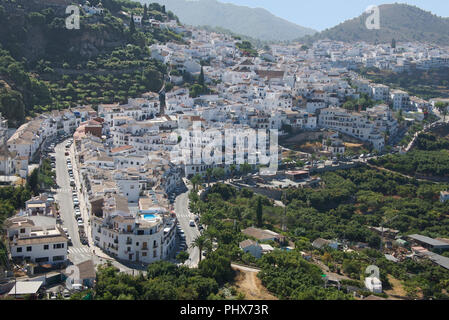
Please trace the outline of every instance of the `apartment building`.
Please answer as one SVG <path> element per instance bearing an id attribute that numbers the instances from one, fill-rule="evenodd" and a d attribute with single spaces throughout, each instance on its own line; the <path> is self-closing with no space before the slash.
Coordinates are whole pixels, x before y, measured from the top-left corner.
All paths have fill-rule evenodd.
<path id="1" fill-rule="evenodd" d="M 335 107 L 330 107 L 322 110 L 321 111 L 318 122 L 319 126 L 323 128 L 332 129 L 337 131 L 371 143 L 376 150 L 381 150 L 384 148 L 385 142 L 384 138 L 378 130 L 373 122 L 369 120 L 369 118 L 366 114 L 356 113 L 349 113 L 346 109 Z"/>
<path id="2" fill-rule="evenodd" d="M 405 110 L 409 109 L 410 105 L 411 105 L 410 100 L 409 94 L 401 90 L 395 90 L 393 91 L 392 91 L 390 96 L 393 104 L 393 109 L 396 110 Z"/>
<path id="3" fill-rule="evenodd" d="M 56 223 L 56 219 L 52 217 L 39 215 L 33 216 L 17 216 L 7 219 L 4 225 L 8 241 L 9 252 L 12 259 L 17 259 L 23 261 L 28 261 L 40 265 L 44 264 L 59 265 L 63 264 L 67 261 L 68 247 L 68 242 L 67 237 L 63 231 Z"/>
<path id="4" fill-rule="evenodd" d="M 129 211 L 126 198 L 118 195 L 107 194 L 104 198 L 103 208 L 100 213 L 93 218 L 92 233 L 95 245 L 96 245 L 116 258 L 124 261 L 139 262 L 148 264 L 164 259 L 168 259 L 172 253 L 175 246 L 175 222 L 174 218 L 170 217 L 164 209 L 160 208 L 152 213 L 146 213 L 151 207 L 142 207 L 139 201 L 139 213 L 134 214 Z"/>

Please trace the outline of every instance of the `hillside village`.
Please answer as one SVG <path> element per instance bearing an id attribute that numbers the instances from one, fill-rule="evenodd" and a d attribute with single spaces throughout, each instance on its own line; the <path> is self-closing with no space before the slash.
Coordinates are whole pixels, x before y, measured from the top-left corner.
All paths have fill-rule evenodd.
<path id="1" fill-rule="evenodd" d="M 85 105 L 39 114 L 17 128 L 8 128 L 7 119 L 0 118 L 0 173 L 3 184 L 22 185 L 47 158 L 55 174 L 55 184 L 26 202 L 24 208 L 6 220 L 4 225 L 8 247 L 9 273 L 42 282 L 42 275 L 75 264 L 84 270 L 80 283 L 67 283 L 68 291 L 85 289 L 94 285 L 95 266 L 107 260 L 126 272 L 162 260 L 180 263 L 178 254 L 187 250 L 191 256 L 181 263 L 197 268 L 205 253 L 192 243 L 210 227 L 189 207 L 189 192 L 205 197 L 213 185 L 221 183 L 241 189 L 248 188 L 267 196 L 280 208 L 284 188 L 316 188 L 323 185 L 319 174 L 335 170 L 366 166 L 367 160 L 394 153 L 406 153 L 410 146 L 401 144 L 401 139 L 413 124 L 421 124 L 430 129 L 441 115 L 436 105 L 441 99 L 426 100 L 363 78 L 356 70 L 373 67 L 399 72 L 415 69 L 429 70 L 449 67 L 447 48 L 414 43 L 398 43 L 395 49 L 388 44 L 372 45 L 364 43 L 347 44 L 334 41 L 316 41 L 310 49 L 299 45 L 272 45 L 269 49 L 259 50 L 257 58 L 238 48 L 239 40 L 227 35 L 181 25 L 176 19 L 164 22 L 147 18 L 152 27 L 168 29 L 183 37 L 183 42 L 156 43 L 148 46 L 150 56 L 167 66 L 164 88 L 157 92 L 147 92 L 124 103 Z M 416 234 L 398 238 L 396 230 L 373 226 L 373 231 L 387 242 L 387 259 L 397 262 L 409 258 L 428 259 L 444 269 L 449 269 L 448 258 L 432 251 L 449 249 L 448 239 L 435 239 Z M 241 231 L 244 238 L 239 244 L 241 251 L 258 258 L 279 249 L 294 250 L 294 245 L 279 231 L 249 227 Z M 245 141 L 239 146 L 239 135 L 247 135 L 250 129 L 276 134 L 281 142 L 276 148 L 278 171 L 267 174 L 262 170 L 269 165 L 261 160 L 270 156 L 269 147 L 255 157 Z M 224 150 L 228 131 L 234 132 L 232 143 L 243 156 L 231 156 L 231 162 L 221 152 L 213 154 L 213 163 L 207 161 L 210 155 L 202 153 L 196 162 L 185 161 L 185 153 L 193 153 L 193 145 L 203 150 L 213 141 L 205 136 L 195 141 L 194 130 L 219 132 L 220 140 L 215 150 Z M 319 150 L 285 161 L 298 151 L 282 147 L 282 141 L 303 133 L 318 136 Z M 318 250 L 328 247 L 346 251 L 357 248 L 334 240 L 317 238 L 310 245 Z M 364 289 L 377 294 L 382 293 L 382 284 L 379 278 L 366 277 Z M 103 15 L 102 4 L 94 6 L 87 2 L 79 7 L 89 16 Z M 41 294 L 40 287 L 17 294 L 16 287 L 7 287 L 9 295 Z M 359 144 L 365 151 L 349 155 L 347 151 L 351 144 Z M 325 286 L 342 282 L 329 273 Z M 131 15 L 137 29 L 142 23 L 143 16 Z M 306 249 L 300 253 L 307 261 L 315 261 Z M 441 191 L 441 203 L 447 202 L 447 192 Z M 356 109 L 348 109 L 347 101 L 354 101 Z M 257 136 L 256 141 L 259 147 L 265 142 Z M 190 134 L 181 138 L 180 129 Z"/>

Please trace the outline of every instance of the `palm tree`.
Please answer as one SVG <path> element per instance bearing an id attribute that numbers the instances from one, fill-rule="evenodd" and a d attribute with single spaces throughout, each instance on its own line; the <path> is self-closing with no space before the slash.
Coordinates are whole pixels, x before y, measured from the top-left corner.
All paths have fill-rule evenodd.
<path id="1" fill-rule="evenodd" d="M 199 262 L 201 262 L 202 256 L 202 252 L 205 247 L 208 246 L 208 241 L 205 236 L 201 235 L 200 235 L 191 243 L 190 247 L 193 248 L 198 247 L 199 251 Z"/>
<path id="2" fill-rule="evenodd" d="M 210 180 L 212 176 L 213 172 L 212 168 L 208 168 L 206 171 L 206 173 L 208 188 L 210 185 Z"/>
<path id="3" fill-rule="evenodd" d="M 231 177 L 231 181 L 233 181 L 235 172 L 236 172 L 236 166 L 235 164 L 231 164 L 230 167 Z"/>
<path id="4" fill-rule="evenodd" d="M 213 169 L 212 173 L 215 179 L 219 181 L 223 179 L 225 174 L 225 172 L 223 168 L 219 167 Z"/>
<path id="5" fill-rule="evenodd" d="M 246 162 L 240 166 L 240 171 L 241 169 L 242 174 L 246 176 L 250 171 L 251 173 L 252 168 L 251 165 Z"/>
<path id="6" fill-rule="evenodd" d="M 192 180 L 190 180 L 193 185 L 194 192 L 195 191 L 197 190 L 197 187 L 200 183 L 201 185 L 202 179 L 201 175 L 197 174 L 195 176 L 190 179 Z"/>

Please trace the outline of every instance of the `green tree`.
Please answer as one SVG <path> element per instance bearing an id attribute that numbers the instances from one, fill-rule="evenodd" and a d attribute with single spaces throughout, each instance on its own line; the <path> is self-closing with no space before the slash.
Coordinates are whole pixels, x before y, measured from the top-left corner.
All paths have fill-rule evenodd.
<path id="1" fill-rule="evenodd" d="M 190 179 L 192 180 L 190 180 L 193 186 L 193 190 L 196 191 L 197 191 L 197 186 L 202 183 L 202 179 L 201 175 L 197 174 Z"/>
<path id="2" fill-rule="evenodd" d="M 235 164 L 231 164 L 230 167 L 231 176 L 231 180 L 235 179 L 234 178 L 234 176 L 237 170 L 237 168 Z"/>
<path id="3" fill-rule="evenodd" d="M 191 248 L 193 248 L 197 247 L 199 250 L 199 260 L 201 263 L 202 257 L 202 253 L 204 248 L 208 245 L 208 241 L 206 237 L 202 235 L 194 239 L 194 240 L 191 244 Z"/>
<path id="4" fill-rule="evenodd" d="M 213 173 L 212 173 L 215 179 L 219 181 L 223 179 L 225 175 L 225 173 L 224 169 L 220 167 L 217 167 L 213 169 Z"/>
<path id="5" fill-rule="evenodd" d="M 244 176 L 245 175 L 246 175 L 252 171 L 252 166 L 250 165 L 251 164 L 245 163 L 241 165 L 240 166 L 240 170 Z"/>
<path id="6" fill-rule="evenodd" d="M 134 19 L 134 15 L 132 14 L 131 13 L 130 24 L 130 33 L 131 35 L 135 34 L 136 31 Z"/>
<path id="7" fill-rule="evenodd" d="M 148 8 L 146 2 L 144 5 L 144 10 L 142 19 L 144 23 L 145 22 L 146 23 L 148 19 Z"/>
<path id="8" fill-rule="evenodd" d="M 262 198 L 259 196 L 258 195 L 257 202 L 256 211 L 256 215 L 257 223 L 258 227 L 262 227 L 263 225 L 263 211 Z"/>
<path id="9" fill-rule="evenodd" d="M 201 66 L 201 69 L 199 77 L 199 82 L 198 80 L 199 85 L 203 87 L 204 89 L 205 84 L 205 80 L 203 66 Z"/>
<path id="10" fill-rule="evenodd" d="M 213 174 L 213 169 L 211 168 L 207 168 L 206 171 L 206 175 L 208 187 L 210 186 L 210 180 Z"/>
<path id="11" fill-rule="evenodd" d="M 186 251 L 181 251 L 176 257 L 176 258 L 180 263 L 184 264 L 189 258 L 189 253 Z"/>

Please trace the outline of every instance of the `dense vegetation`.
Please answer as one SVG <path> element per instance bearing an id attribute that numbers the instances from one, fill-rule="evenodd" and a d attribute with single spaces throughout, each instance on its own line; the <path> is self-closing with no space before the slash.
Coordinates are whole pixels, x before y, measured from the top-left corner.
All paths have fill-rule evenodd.
<path id="1" fill-rule="evenodd" d="M 398 73 L 386 70 L 380 70 L 376 68 L 370 68 L 368 69 L 361 69 L 359 72 L 365 77 L 376 83 L 382 83 L 394 89 L 400 89 L 427 100 L 434 98 L 449 97 L 449 73 L 447 68 L 443 68 L 425 71 L 426 70 L 413 70 L 409 72 L 404 72 Z"/>
<path id="2" fill-rule="evenodd" d="M 449 177 L 449 138 L 439 138 L 433 134 L 420 134 L 416 142 L 415 148 L 406 154 L 402 155 L 389 155 L 375 160 L 371 160 L 371 163 L 375 165 L 384 167 L 391 170 L 396 171 L 410 175 L 421 175 L 437 177 Z"/>
<path id="3" fill-rule="evenodd" d="M 299 251 L 276 251 L 265 255 L 257 261 L 247 254 L 239 254 L 237 248 L 238 242 L 245 238 L 238 231 L 248 226 L 259 225 L 258 204 L 262 202 L 262 227 L 281 232 L 280 227 L 283 220 L 288 230 L 285 234 L 290 240 L 295 242 L 297 250 L 312 251 L 311 242 L 317 238 L 338 239 L 353 243 L 363 242 L 376 249 L 380 247 L 380 237 L 367 227 L 378 226 L 384 222 L 386 226 L 399 230 L 401 235 L 419 232 L 432 237 L 449 236 L 448 205 L 438 202 L 438 193 L 449 186 L 424 183 L 398 175 L 364 168 L 322 174 L 323 186 L 317 189 L 308 188 L 287 190 L 285 200 L 287 204 L 286 217 L 283 209 L 275 206 L 268 198 L 256 195 L 252 191 L 245 189 L 239 191 L 227 185 L 215 184 L 207 196 L 206 202 L 200 201 L 195 195 L 191 194 L 192 211 L 201 215 L 201 221 L 209 226 L 207 231 L 214 234 L 219 243 L 227 242 L 231 256 L 234 260 L 257 265 L 263 269 L 259 276 L 266 287 L 281 299 L 346 299 L 351 297 L 332 288 L 324 289 L 320 269 L 302 259 Z M 345 285 L 356 285 L 365 296 L 370 293 L 364 292 L 362 281 L 366 267 L 374 263 L 381 268 L 381 277 L 386 289 L 391 288 L 387 275 L 400 280 L 408 297 L 422 297 L 446 298 L 444 291 L 449 284 L 442 279 L 447 279 L 447 271 L 429 262 L 420 262 L 408 261 L 398 264 L 388 261 L 376 250 L 370 249 L 361 252 L 321 251 L 314 252 L 332 271 L 344 274 L 352 279 Z M 278 243 L 270 242 L 275 247 L 279 247 Z"/>
<path id="4" fill-rule="evenodd" d="M 323 285 L 324 283 L 321 271 L 319 267 L 308 262 L 302 258 L 300 252 L 296 250 L 292 252 L 280 251 L 274 251 L 273 253 L 265 255 L 258 261 L 258 265 L 263 269 L 258 275 L 264 285 L 269 291 L 275 293 L 280 299 L 305 300 L 344 300 L 351 299 L 351 296 L 340 291 L 335 288 L 324 289 Z"/>
<path id="5" fill-rule="evenodd" d="M 37 79 L 24 69 L 23 65 L 12 58 L 8 51 L 0 49 L 0 111 L 4 117 L 9 120 L 9 125 L 13 127 L 23 122 L 27 113 L 32 107 L 50 104 L 51 100 L 50 92 L 46 84 L 42 81 Z"/>
<path id="6" fill-rule="evenodd" d="M 65 13 L 37 2 L 18 0 L 13 3 L 4 0 L 0 0 L 0 110 L 14 127 L 24 122 L 26 116 L 33 116 L 34 112 L 39 112 L 65 108 L 79 104 L 93 104 L 119 102 L 126 102 L 128 97 L 135 97 L 146 91 L 159 91 L 163 84 L 163 78 L 166 71 L 165 66 L 150 58 L 147 45 L 158 42 L 175 41 L 183 41 L 182 36 L 167 29 L 154 28 L 147 24 L 137 27 L 131 21 L 129 14 L 146 14 L 147 18 L 153 18 L 162 21 L 176 18 L 172 12 L 165 12 L 165 7 L 155 4 L 144 7 L 136 2 L 124 0 L 104 0 L 105 14 L 101 16 L 81 16 L 80 30 L 68 30 L 65 26 Z M 92 0 L 94 6 L 98 1 Z M 122 11 L 128 12 L 127 16 Z"/>
<path id="7" fill-rule="evenodd" d="M 65 107 L 83 104 L 88 104 L 111 103 L 116 102 L 125 103 L 129 97 L 135 97 L 144 92 L 149 91 L 159 91 L 163 83 L 163 75 L 166 71 L 165 66 L 158 62 L 147 58 L 148 51 L 132 44 L 126 47 L 118 49 L 107 55 L 99 56 L 95 61 L 89 60 L 85 65 L 80 67 L 82 71 L 67 72 L 62 70 L 56 74 L 44 74 L 49 79 L 53 79 L 48 83 L 53 97 L 58 101 L 58 107 Z M 68 63 L 64 63 L 64 67 L 69 68 Z"/>
<path id="8" fill-rule="evenodd" d="M 363 168 L 327 173 L 322 176 L 326 187 L 315 190 L 308 188 L 287 191 L 287 198 L 290 202 L 287 212 L 287 221 L 289 228 L 295 235 L 304 236 L 312 240 L 318 237 L 344 239 L 354 242 L 360 241 L 370 243 L 375 247 L 380 239 L 366 227 L 380 225 L 384 217 L 395 220 L 390 223 L 390 227 L 397 229 L 403 234 L 418 232 L 432 236 L 449 236 L 449 221 L 446 216 L 448 205 L 442 204 L 437 200 L 439 191 L 447 189 L 447 185 L 438 185 L 420 182 L 394 174 Z"/>
<path id="9" fill-rule="evenodd" d="M 36 169 L 34 169 L 28 177 L 27 181 L 27 185 L 30 190 L 34 195 L 38 195 L 42 191 L 47 190 L 55 186 L 56 180 L 55 181 L 56 173 L 52 170 L 51 165 L 49 159 L 43 159 L 41 165 Z"/>
<path id="10" fill-rule="evenodd" d="M 99 267 L 97 274 L 97 282 L 93 292 L 93 298 L 99 300 L 192 300 L 221 299 L 226 298 L 226 294 L 222 291 L 228 287 L 227 283 L 233 278 L 233 273 L 227 253 L 220 249 L 210 253 L 208 258 L 200 262 L 197 268 L 189 268 L 186 266 L 178 266 L 170 262 L 164 261 L 160 261 L 149 265 L 145 276 L 142 274 L 135 276 L 120 272 L 118 269 L 108 264 Z M 81 299 L 86 295 L 86 291 L 72 297 L 72 299 Z"/>
<path id="11" fill-rule="evenodd" d="M 108 265 L 100 266 L 97 275 L 97 283 L 95 288 L 94 299 L 101 300 L 191 300 L 206 299 L 213 296 L 218 293 L 219 286 L 216 280 L 212 277 L 205 276 L 201 268 L 197 269 L 190 269 L 184 266 L 179 267 L 173 263 L 162 261 L 149 265 L 146 276 L 140 275 L 134 276 L 121 272 L 115 267 Z M 79 299 L 86 294 L 84 292 L 80 295 L 72 296 L 72 299 Z"/>

